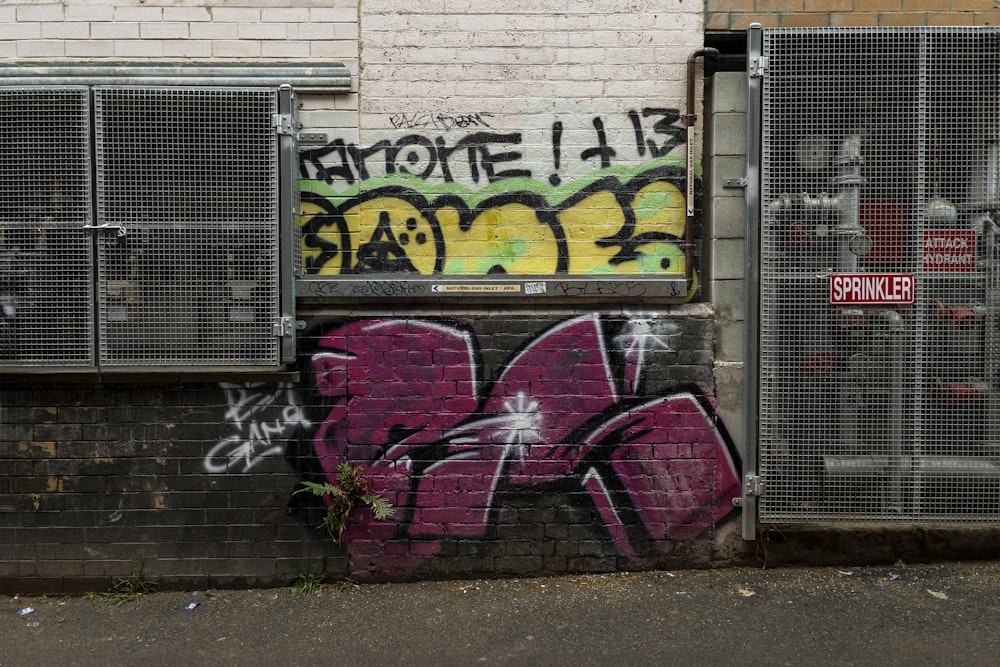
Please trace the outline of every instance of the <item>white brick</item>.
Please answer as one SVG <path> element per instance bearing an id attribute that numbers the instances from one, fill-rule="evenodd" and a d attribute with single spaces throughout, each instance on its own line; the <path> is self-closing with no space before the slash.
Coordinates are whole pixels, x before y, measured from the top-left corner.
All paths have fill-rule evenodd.
<path id="1" fill-rule="evenodd" d="M 114 20 L 118 22 L 153 22 L 162 20 L 163 16 L 163 10 L 159 7 L 149 7 L 141 6 L 139 7 L 116 7 L 114 13 Z"/>
<path id="2" fill-rule="evenodd" d="M 162 43 L 152 40 L 116 40 L 114 43 L 114 54 L 116 57 L 144 59 L 147 58 L 157 58 L 162 57 Z"/>
<path id="3" fill-rule="evenodd" d="M 114 20 L 114 7 L 103 5 L 70 5 L 65 8 L 65 21 L 109 21 Z"/>
<path id="4" fill-rule="evenodd" d="M 189 25 L 189 35 L 191 39 L 212 40 L 234 40 L 238 38 L 238 25 L 229 23 L 213 23 L 193 23 Z"/>
<path id="5" fill-rule="evenodd" d="M 227 23 L 254 23 L 260 21 L 260 10 L 249 8 L 229 8 L 213 7 L 211 11 L 213 22 Z"/>
<path id="6" fill-rule="evenodd" d="M 86 22 L 51 22 L 42 24 L 42 37 L 48 39 L 79 40 L 88 40 L 90 37 L 90 23 Z M 20 39 L 25 37 L 20 24 L 16 33 Z"/>
<path id="7" fill-rule="evenodd" d="M 261 11 L 261 18 L 262 22 L 271 23 L 304 23 L 310 21 L 310 10 L 305 7 L 285 7 L 281 8 L 263 8 Z"/>
<path id="8" fill-rule="evenodd" d="M 69 57 L 83 59 L 110 58 L 115 56 L 113 41 L 89 40 L 84 41 L 69 41 L 65 43 L 66 56 Z"/>
<path id="9" fill-rule="evenodd" d="M 16 9 L 14 6 L 0 5 L 0 24 L 5 23 L 14 23 L 16 20 Z M 2 33 L 10 35 L 14 33 Z"/>
<path id="10" fill-rule="evenodd" d="M 64 46 L 65 42 L 61 40 L 23 40 L 17 42 L 17 58 L 50 58 L 63 57 L 65 54 Z"/>
<path id="11" fill-rule="evenodd" d="M 316 41 L 311 44 L 311 57 L 340 59 L 345 58 L 356 58 L 358 55 L 358 47 L 355 42 L 347 40 L 331 40 L 329 41 Z"/>
<path id="12" fill-rule="evenodd" d="M 207 40 L 170 40 L 162 42 L 163 56 L 167 58 L 190 59 L 208 59 L 212 57 L 213 53 L 213 45 L 211 41 Z"/>
<path id="13" fill-rule="evenodd" d="M 144 39 L 187 39 L 189 36 L 189 27 L 187 23 L 164 22 L 158 23 L 145 23 L 140 25 L 140 37 Z"/>
<path id="14" fill-rule="evenodd" d="M 54 21 L 61 21 L 64 17 L 63 6 L 60 4 L 47 4 L 43 5 L 21 5 L 16 8 L 16 16 L 18 21 L 24 21 L 28 22 L 33 21 L 43 22 Z"/>
<path id="15" fill-rule="evenodd" d="M 11 60 L 17 59 L 17 42 L 13 41 L 0 41 L 0 58 Z"/>
<path id="16" fill-rule="evenodd" d="M 212 15 L 210 11 L 207 7 L 163 7 L 163 20 L 167 21 L 188 22 L 208 22 L 212 20 Z"/>
<path id="17" fill-rule="evenodd" d="M 356 22 L 358 18 L 357 10 L 352 7 L 326 7 L 320 8 L 314 7 L 309 9 L 309 20 L 320 22 L 341 22 L 345 23 Z"/>
<path id="18" fill-rule="evenodd" d="M 9 23 L 0 23 L 0 35 L 15 37 L 19 40 L 32 39 L 38 39 L 42 37 L 41 29 L 42 23 L 25 22 Z M 10 40 L 14 42 L 17 40 Z"/>
<path id="19" fill-rule="evenodd" d="M 260 57 L 261 53 L 261 49 L 260 42 L 248 40 L 220 40 L 213 42 L 213 56 L 221 58 L 251 58 Z"/>
<path id="20" fill-rule="evenodd" d="M 253 24 L 238 24 L 238 39 L 244 39 L 271 40 L 283 40 L 287 38 L 286 28 L 284 24 L 251 23 Z"/>
<path id="21" fill-rule="evenodd" d="M 97 23 L 91 25 L 91 38 L 97 40 L 126 40 L 139 38 L 139 23 L 121 22 L 123 23 Z"/>
<path id="22" fill-rule="evenodd" d="M 270 40 L 261 42 L 261 56 L 265 58 L 278 59 L 308 59 L 310 56 L 311 46 L 309 42 L 305 41 L 283 40 Z"/>
<path id="23" fill-rule="evenodd" d="M 338 24 L 330 23 L 307 23 L 303 24 L 288 24 L 287 29 L 288 39 L 311 40 L 322 40 L 333 39 L 337 37 L 336 28 Z"/>

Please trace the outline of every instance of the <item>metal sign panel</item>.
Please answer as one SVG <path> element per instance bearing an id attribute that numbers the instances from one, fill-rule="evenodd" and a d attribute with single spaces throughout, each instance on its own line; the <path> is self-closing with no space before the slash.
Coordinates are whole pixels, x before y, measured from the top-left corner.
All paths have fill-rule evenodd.
<path id="1" fill-rule="evenodd" d="M 876 305 L 911 304 L 914 300 L 914 279 L 912 274 L 904 273 L 844 273 L 830 275 L 830 283 L 829 304 Z"/>
<path id="2" fill-rule="evenodd" d="M 746 484 L 761 494 L 755 506 L 761 522 L 852 520 L 927 522 L 1000 520 L 1000 33 L 994 28 L 767 29 L 751 61 L 767 64 L 748 74 L 761 86 L 759 190 L 759 338 L 751 338 L 760 361 L 755 377 L 757 457 Z"/>

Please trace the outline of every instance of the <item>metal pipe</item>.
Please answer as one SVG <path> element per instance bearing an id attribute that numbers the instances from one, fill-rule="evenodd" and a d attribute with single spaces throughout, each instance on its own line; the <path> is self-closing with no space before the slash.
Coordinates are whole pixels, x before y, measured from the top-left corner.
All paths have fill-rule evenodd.
<path id="1" fill-rule="evenodd" d="M 341 63 L 314 64 L 215 64 L 185 63 L 172 64 L 150 63 L 129 63 L 118 65 L 70 65 L 0 64 L 0 87 L 32 86 L 96 85 L 197 86 L 277 87 L 287 83 L 295 89 L 313 92 L 345 92 L 351 89 L 350 71 Z"/>
<path id="2" fill-rule="evenodd" d="M 710 47 L 703 47 L 692 52 L 687 59 L 687 68 L 686 81 L 687 85 L 686 112 L 683 118 L 687 133 L 686 184 L 686 212 L 685 235 L 683 246 L 685 253 L 685 274 L 689 291 L 693 284 L 694 276 L 694 220 L 695 202 L 694 189 L 695 124 L 698 116 L 694 113 L 695 105 L 695 88 L 696 62 L 699 57 L 717 59 L 720 54 L 718 49 Z"/>

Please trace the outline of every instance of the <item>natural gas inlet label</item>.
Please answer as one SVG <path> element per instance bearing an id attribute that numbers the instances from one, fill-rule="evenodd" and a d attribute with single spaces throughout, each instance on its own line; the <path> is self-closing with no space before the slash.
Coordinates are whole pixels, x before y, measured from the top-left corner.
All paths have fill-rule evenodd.
<path id="1" fill-rule="evenodd" d="M 924 272 L 973 272 L 976 267 L 977 246 L 975 230 L 926 230 L 923 234 L 923 257 L 922 266 Z"/>
<path id="2" fill-rule="evenodd" d="M 480 285 L 474 284 L 436 284 L 432 286 L 432 292 L 436 293 L 457 292 L 463 292 L 520 293 L 522 287 L 518 284 L 484 284 Z"/>
<path id="3" fill-rule="evenodd" d="M 875 305 L 908 304 L 914 302 L 915 284 L 913 275 L 902 273 L 853 273 L 849 274 L 835 274 L 830 277 L 830 286 L 829 303 L 836 304 Z"/>

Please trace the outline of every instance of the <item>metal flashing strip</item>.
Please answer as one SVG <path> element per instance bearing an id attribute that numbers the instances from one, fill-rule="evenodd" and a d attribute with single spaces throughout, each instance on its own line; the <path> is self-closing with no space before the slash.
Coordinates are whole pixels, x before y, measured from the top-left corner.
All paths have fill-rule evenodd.
<path id="1" fill-rule="evenodd" d="M 297 297 L 331 298 L 374 297 L 385 298 L 498 297 L 573 298 L 650 298 L 665 299 L 672 303 L 686 302 L 688 291 L 687 283 L 683 276 L 666 279 L 623 276 L 619 279 L 589 279 L 579 276 L 424 276 L 412 279 L 387 278 L 383 275 L 358 275 L 333 279 L 307 278 L 296 281 Z"/>
<path id="2" fill-rule="evenodd" d="M 197 64 L 128 63 L 119 65 L 85 64 L 75 65 L 25 64 L 0 64 L 0 87 L 93 85 L 98 86 L 169 86 L 258 87 L 275 88 L 286 84 L 298 91 L 323 92 L 347 92 L 351 90 L 351 75 L 345 65 L 338 63 L 316 64 Z"/>

